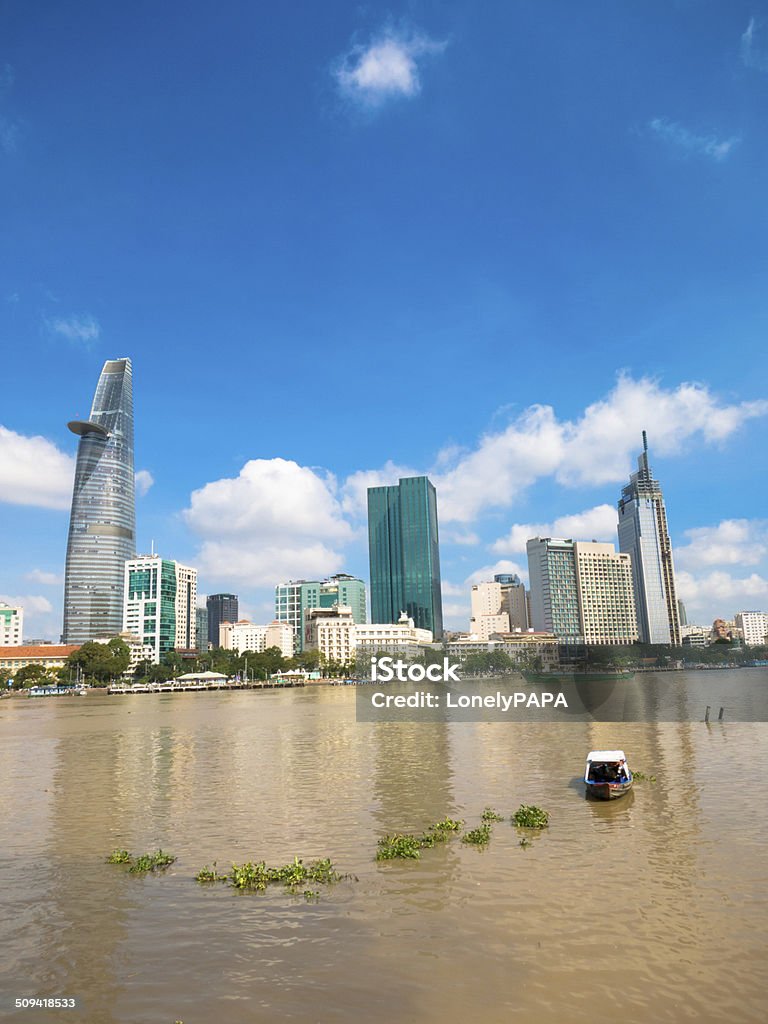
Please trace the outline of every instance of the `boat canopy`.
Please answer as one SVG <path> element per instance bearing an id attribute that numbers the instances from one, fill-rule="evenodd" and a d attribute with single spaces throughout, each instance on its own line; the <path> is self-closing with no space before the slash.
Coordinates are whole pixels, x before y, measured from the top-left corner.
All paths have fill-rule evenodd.
<path id="1" fill-rule="evenodd" d="M 587 756 L 587 762 L 611 762 L 626 761 L 625 753 L 621 750 L 597 750 L 590 752 Z"/>

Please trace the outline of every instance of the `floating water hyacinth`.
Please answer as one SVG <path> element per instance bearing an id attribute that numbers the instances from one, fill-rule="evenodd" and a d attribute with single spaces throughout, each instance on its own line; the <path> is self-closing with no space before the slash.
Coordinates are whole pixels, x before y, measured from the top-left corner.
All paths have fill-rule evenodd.
<path id="1" fill-rule="evenodd" d="M 468 844 L 478 846 L 486 845 L 490 841 L 492 831 L 491 826 L 487 821 L 475 829 L 466 832 L 461 838 L 462 842 Z"/>
<path id="2" fill-rule="evenodd" d="M 538 806 L 532 805 L 521 805 L 519 809 L 512 815 L 511 819 L 512 823 L 519 827 L 538 829 L 542 829 L 547 827 L 549 819 L 549 813 Z"/>

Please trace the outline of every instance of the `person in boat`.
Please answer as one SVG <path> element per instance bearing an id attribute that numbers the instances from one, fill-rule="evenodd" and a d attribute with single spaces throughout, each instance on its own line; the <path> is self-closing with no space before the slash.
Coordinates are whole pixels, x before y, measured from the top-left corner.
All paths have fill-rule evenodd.
<path id="1" fill-rule="evenodd" d="M 619 763 L 617 773 L 617 781 L 624 782 L 628 781 L 628 774 L 625 760 L 621 760 Z"/>

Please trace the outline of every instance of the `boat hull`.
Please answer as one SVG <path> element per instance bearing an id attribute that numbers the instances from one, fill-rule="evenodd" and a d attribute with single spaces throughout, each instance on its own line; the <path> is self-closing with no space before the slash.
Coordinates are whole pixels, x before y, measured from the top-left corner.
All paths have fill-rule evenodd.
<path id="1" fill-rule="evenodd" d="M 585 783 L 586 791 L 587 796 L 595 799 L 606 800 L 612 800 L 617 799 L 625 795 L 632 789 L 633 780 L 622 783 Z"/>

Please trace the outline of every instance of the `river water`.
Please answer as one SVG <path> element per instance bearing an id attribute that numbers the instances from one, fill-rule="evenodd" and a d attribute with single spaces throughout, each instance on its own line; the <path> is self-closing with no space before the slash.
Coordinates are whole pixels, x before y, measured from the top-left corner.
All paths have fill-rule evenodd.
<path id="1" fill-rule="evenodd" d="M 728 723 L 357 723 L 354 688 L 320 687 L 295 691 L 84 697 L 0 701 L 0 1019 L 75 1024 L 249 1024 L 278 1021 L 388 1024 L 476 1022 L 763 1022 L 768 1016 L 768 829 L 763 781 L 768 771 L 768 724 Z M 508 815 L 522 803 L 537 803 L 550 811 L 550 825 L 524 849 L 509 821 L 499 822 L 485 850 L 454 842 L 423 852 L 420 861 L 375 862 L 376 838 L 393 830 L 419 830 L 449 814 L 475 826 L 486 804 Z M 196 870 L 216 859 L 220 867 L 250 859 L 283 864 L 294 857 L 331 857 L 338 869 L 356 876 L 322 891 L 314 903 L 276 887 L 255 895 L 194 882 Z M 632 767 L 658 776 L 615 803 L 586 801 L 579 781 L 588 749 L 625 748 Z M 140 853 L 162 847 L 178 857 L 166 874 L 138 877 L 103 861 L 116 846 Z M 76 1009 L 12 1009 L 15 998 L 74 997 Z"/>

